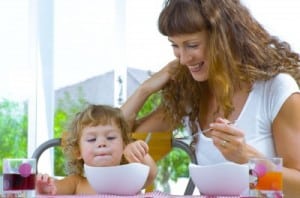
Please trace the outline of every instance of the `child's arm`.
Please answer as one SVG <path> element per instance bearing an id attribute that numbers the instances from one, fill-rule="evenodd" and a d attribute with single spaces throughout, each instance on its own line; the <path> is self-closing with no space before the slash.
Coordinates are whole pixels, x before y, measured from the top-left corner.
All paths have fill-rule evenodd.
<path id="1" fill-rule="evenodd" d="M 147 186 L 153 183 L 157 175 L 157 167 L 156 163 L 151 156 L 147 153 L 144 157 L 144 162 L 141 162 L 144 164 L 149 166 L 150 168 L 149 174 L 144 186 L 144 187 L 148 187 Z"/>
<path id="2" fill-rule="evenodd" d="M 46 174 L 37 174 L 36 181 L 36 188 L 37 194 L 42 194 L 55 195 L 57 190 L 55 183 L 53 178 Z"/>
<path id="3" fill-rule="evenodd" d="M 57 195 L 69 195 L 76 194 L 77 192 L 77 184 L 78 184 L 81 177 L 76 175 L 70 175 L 58 180 L 51 177 L 46 174 L 38 174 L 36 180 L 36 188 L 37 194 Z"/>
<path id="4" fill-rule="evenodd" d="M 126 146 L 124 150 L 124 155 L 128 162 L 130 163 L 134 162 L 138 162 L 149 166 L 150 168 L 149 174 L 146 182 L 144 186 L 145 187 L 153 183 L 154 179 L 156 178 L 157 172 L 157 167 L 156 163 L 149 154 L 148 152 L 149 148 L 146 142 L 145 142 L 141 140 L 137 140 L 137 141 L 131 143 Z"/>

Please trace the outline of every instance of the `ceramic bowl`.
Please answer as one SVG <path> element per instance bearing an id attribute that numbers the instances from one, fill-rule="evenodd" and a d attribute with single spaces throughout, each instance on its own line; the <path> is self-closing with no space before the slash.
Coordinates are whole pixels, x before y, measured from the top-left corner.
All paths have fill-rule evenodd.
<path id="1" fill-rule="evenodd" d="M 248 189 L 249 182 L 248 165 L 243 165 L 229 162 L 219 163 L 219 164 L 203 166 L 190 163 L 189 168 L 189 174 L 195 185 L 198 189 L 201 195 L 224 196 L 236 196 L 243 195 Z"/>
<path id="2" fill-rule="evenodd" d="M 92 187 L 97 193 L 102 194 L 126 195 L 134 195 L 139 193 L 142 189 L 145 183 L 148 176 L 149 171 L 149 167 L 143 164 L 139 163 L 131 163 L 117 166 L 105 167 L 95 167 L 89 166 L 85 164 L 84 167 L 86 177 L 88 181 Z"/>

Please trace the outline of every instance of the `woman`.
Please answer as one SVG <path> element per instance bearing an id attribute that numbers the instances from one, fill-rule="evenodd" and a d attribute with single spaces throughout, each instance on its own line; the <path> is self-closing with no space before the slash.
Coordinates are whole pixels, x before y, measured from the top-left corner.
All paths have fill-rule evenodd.
<path id="1" fill-rule="evenodd" d="M 300 97 L 298 85 L 300 81 L 300 60 L 299 55 L 291 50 L 288 44 L 269 34 L 251 15 L 248 9 L 241 4 L 239 0 L 167 0 L 165 6 L 160 14 L 158 23 L 160 32 L 169 38 L 176 59 L 168 64 L 141 85 L 122 107 L 125 117 L 128 118 L 133 131 L 163 131 L 174 130 L 183 123 L 193 134 L 208 129 L 205 134 L 199 133 L 194 141 L 198 164 L 209 164 L 218 163 L 226 160 L 238 163 L 247 163 L 251 157 L 270 157 L 277 156 L 282 157 L 284 162 L 283 174 L 284 196 L 293 197 L 300 194 L 300 129 Z M 159 90 L 162 95 L 162 104 L 146 117 L 136 120 L 136 115 L 148 97 Z"/>

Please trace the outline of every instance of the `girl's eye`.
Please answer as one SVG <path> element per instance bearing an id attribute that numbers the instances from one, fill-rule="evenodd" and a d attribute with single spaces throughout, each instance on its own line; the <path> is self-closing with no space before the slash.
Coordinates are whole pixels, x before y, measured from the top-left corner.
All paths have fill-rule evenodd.
<path id="1" fill-rule="evenodd" d="M 107 136 L 107 140 L 112 140 L 116 139 L 116 137 L 112 136 L 108 137 Z"/>
<path id="2" fill-rule="evenodd" d="M 96 138 L 91 138 L 87 139 L 87 142 L 92 142 L 96 141 Z"/>

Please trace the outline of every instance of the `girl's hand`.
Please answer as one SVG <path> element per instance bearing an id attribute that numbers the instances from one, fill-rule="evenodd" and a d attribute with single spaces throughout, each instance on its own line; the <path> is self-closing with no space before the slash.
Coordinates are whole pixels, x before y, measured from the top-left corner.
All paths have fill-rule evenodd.
<path id="1" fill-rule="evenodd" d="M 36 181 L 36 188 L 37 194 L 46 194 L 55 195 L 57 190 L 56 186 L 55 185 L 54 179 L 46 174 L 37 174 Z"/>
<path id="2" fill-rule="evenodd" d="M 244 134 L 242 131 L 237 128 L 227 120 L 222 118 L 217 118 L 215 122 L 210 125 L 211 129 L 210 133 L 214 144 L 220 151 L 227 160 L 242 164 L 243 163 L 247 163 L 250 155 L 250 151 L 248 148 L 248 146 L 245 141 Z"/>
<path id="3" fill-rule="evenodd" d="M 149 148 L 147 144 L 143 141 L 141 140 L 137 140 L 134 142 L 130 143 L 125 147 L 124 151 L 124 155 L 125 157 L 130 163 L 134 162 L 138 162 L 143 163 L 146 155 L 148 152 Z"/>

